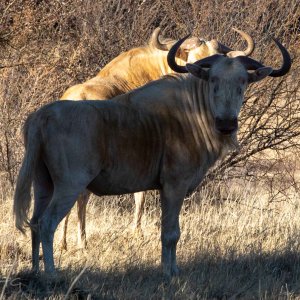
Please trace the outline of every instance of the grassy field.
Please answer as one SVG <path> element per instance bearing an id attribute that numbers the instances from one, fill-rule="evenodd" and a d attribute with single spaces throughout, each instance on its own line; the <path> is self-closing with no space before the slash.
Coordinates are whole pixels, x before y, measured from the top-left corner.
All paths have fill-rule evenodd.
<path id="1" fill-rule="evenodd" d="M 155 0 L 151 1 L 131 0 L 85 0 L 46 1 L 40 0 L 0 0 L 0 299 L 237 299 L 300 299 L 300 204 L 299 200 L 300 168 L 299 144 L 300 128 L 300 8 L 298 0 L 249 0 L 241 1 Z M 182 234 L 178 246 L 178 262 L 182 273 L 168 285 L 163 282 L 160 266 L 160 206 L 158 193 L 153 191 L 147 194 L 146 206 L 141 232 L 133 232 L 131 228 L 133 218 L 134 202 L 131 196 L 92 198 L 88 205 L 87 220 L 87 249 L 83 251 L 77 248 L 77 221 L 75 211 L 71 214 L 68 235 L 68 251 L 60 251 L 61 224 L 55 236 L 55 259 L 60 271 L 54 279 L 42 273 L 38 276 L 30 272 L 31 262 L 31 244 L 29 230 L 25 237 L 15 229 L 12 213 L 12 201 L 16 178 L 23 155 L 21 128 L 27 115 L 44 104 L 59 99 L 67 88 L 95 76 L 103 66 L 123 51 L 145 44 L 156 26 L 161 26 L 164 36 L 177 39 L 191 32 L 196 36 L 208 39 L 216 38 L 234 48 L 243 49 L 244 45 L 232 27 L 247 31 L 257 43 L 253 58 L 276 67 L 280 64 L 278 54 L 269 36 L 276 36 L 289 50 L 294 61 L 289 75 L 278 79 L 268 79 L 249 87 L 240 117 L 240 151 L 230 154 L 213 174 L 213 179 L 185 200 L 180 220 Z"/>
<path id="2" fill-rule="evenodd" d="M 159 200 L 154 192 L 147 194 L 147 203 L 141 232 L 132 232 L 133 202 L 130 196 L 118 197 L 93 198 L 89 204 L 87 218 L 88 249 L 84 251 L 77 249 L 76 242 L 77 227 L 75 214 L 71 216 L 68 238 L 68 251 L 60 251 L 61 227 L 56 233 L 55 258 L 60 268 L 58 275 L 55 279 L 48 278 L 44 275 L 37 277 L 30 272 L 30 238 L 17 233 L 12 225 L 11 208 L 11 201 L 2 198 L 0 213 L 1 220 L 0 249 L 1 277 L 2 294 L 12 298 L 40 298 L 63 299 L 67 293 L 75 299 L 83 299 L 87 297 L 94 299 L 157 299 L 162 297 L 180 299 L 233 299 L 237 298 L 254 299 L 297 299 L 300 295 L 300 218 L 299 191 L 291 188 L 283 197 L 281 193 L 271 198 L 264 186 L 245 180 L 237 182 L 228 181 L 212 188 L 205 188 L 186 199 L 180 219 L 182 233 L 178 249 L 178 256 L 181 275 L 168 286 L 163 283 L 160 267 L 160 217 Z"/>

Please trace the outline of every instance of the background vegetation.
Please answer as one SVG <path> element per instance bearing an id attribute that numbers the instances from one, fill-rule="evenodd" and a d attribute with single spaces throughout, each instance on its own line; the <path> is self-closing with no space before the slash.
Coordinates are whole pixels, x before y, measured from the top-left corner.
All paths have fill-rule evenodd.
<path id="1" fill-rule="evenodd" d="M 75 0 L 1 0 L 0 5 L 0 264 L 0 297 L 24 298 L 63 297 L 69 292 L 72 297 L 113 298 L 193 298 L 293 298 L 300 297 L 299 190 L 299 174 L 300 38 L 300 1 L 266 0 L 221 1 L 175 0 L 111 0 L 107 1 Z M 220 164 L 213 169 L 202 187 L 186 200 L 181 219 L 182 234 L 178 255 L 183 274 L 168 287 L 162 285 L 159 266 L 160 253 L 159 230 L 159 201 L 155 192 L 148 193 L 146 215 L 143 219 L 143 234 L 133 235 L 130 230 L 133 205 L 132 196 L 93 198 L 88 208 L 88 250 L 83 253 L 76 250 L 76 225 L 74 217 L 70 228 L 68 252 L 59 252 L 59 233 L 57 237 L 56 258 L 63 270 L 55 282 L 36 278 L 28 271 L 30 264 L 30 239 L 14 231 L 11 211 L 12 193 L 23 152 L 21 129 L 24 120 L 29 113 L 44 104 L 59 98 L 68 87 L 92 77 L 107 63 L 121 52 L 146 43 L 156 26 L 162 27 L 164 36 L 178 38 L 189 32 L 206 39 L 218 38 L 221 42 L 236 48 L 244 47 L 239 36 L 230 29 L 236 27 L 246 31 L 255 39 L 256 47 L 253 57 L 275 67 L 280 64 L 279 53 L 269 37 L 275 35 L 289 50 L 293 59 L 293 66 L 288 76 L 278 79 L 270 78 L 249 87 L 240 120 L 240 151 L 232 153 Z M 84 270 L 77 282 L 72 281 Z"/>

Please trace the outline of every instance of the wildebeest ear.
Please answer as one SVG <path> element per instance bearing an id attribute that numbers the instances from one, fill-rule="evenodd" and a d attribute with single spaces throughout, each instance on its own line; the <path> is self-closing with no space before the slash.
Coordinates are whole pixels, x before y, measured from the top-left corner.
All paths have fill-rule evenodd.
<path id="1" fill-rule="evenodd" d="M 271 67 L 261 67 L 263 68 L 259 68 L 252 73 L 248 73 L 248 83 L 251 83 L 259 81 L 263 79 L 269 75 L 273 70 Z"/>
<path id="2" fill-rule="evenodd" d="M 188 64 L 190 63 L 186 64 L 186 68 L 188 71 L 190 73 L 195 76 L 204 80 L 208 80 L 208 71 L 205 70 L 201 67 L 195 64 Z"/>

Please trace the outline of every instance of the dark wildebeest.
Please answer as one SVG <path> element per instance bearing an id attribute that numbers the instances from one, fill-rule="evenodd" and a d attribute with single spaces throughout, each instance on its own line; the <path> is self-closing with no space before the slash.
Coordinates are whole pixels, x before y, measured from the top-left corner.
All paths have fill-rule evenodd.
<path id="1" fill-rule="evenodd" d="M 32 264 L 35 271 L 39 271 L 39 246 L 42 242 L 44 264 L 46 272 L 54 272 L 53 241 L 55 231 L 59 223 L 71 209 L 80 193 L 86 189 L 98 195 L 114 195 L 156 189 L 160 190 L 162 211 L 161 230 L 163 272 L 167 278 L 178 273 L 176 258 L 176 246 L 180 236 L 179 215 L 184 197 L 198 186 L 208 169 L 222 156 L 237 145 L 238 116 L 243 100 L 246 87 L 250 83 L 259 81 L 269 75 L 274 77 L 286 75 L 292 64 L 288 51 L 276 41 L 283 58 L 281 69 L 275 70 L 245 56 L 234 57 L 234 53 L 229 53 L 231 57 L 215 55 L 184 66 L 176 65 L 175 54 L 183 39 L 173 46 L 168 55 L 169 65 L 175 72 L 190 73 L 186 75 L 172 75 L 150 83 L 131 92 L 106 101 L 60 101 L 49 104 L 41 108 L 27 119 L 24 130 L 26 150 L 18 178 L 14 200 L 14 211 L 17 228 L 23 232 L 26 224 L 31 227 L 32 239 Z M 30 192 L 32 181 L 35 195 L 33 215 L 29 223 Z"/>
<path id="2" fill-rule="evenodd" d="M 160 32 L 160 28 L 155 28 L 148 45 L 142 47 L 134 48 L 122 53 L 105 66 L 95 77 L 83 83 L 68 88 L 61 98 L 61 100 L 101 100 L 110 99 L 118 95 L 123 94 L 154 80 L 158 79 L 164 75 L 170 74 L 175 72 L 168 66 L 167 59 L 167 53 L 176 41 L 164 38 L 160 41 L 159 36 Z M 200 59 L 216 54 L 225 54 L 233 50 L 214 39 L 207 41 L 192 36 L 181 45 L 176 54 L 176 60 L 178 64 L 192 63 Z M 78 243 L 80 248 L 86 248 L 86 232 L 85 227 L 86 211 L 86 207 L 89 196 L 89 192 L 85 192 L 79 196 L 77 203 L 78 225 Z M 133 225 L 134 229 L 139 228 L 141 224 L 141 220 L 145 197 L 144 192 L 140 192 L 134 194 L 135 202 L 135 209 Z M 248 56 L 254 51 L 254 43 L 251 37 L 244 32 L 237 29 L 233 29 L 237 32 L 247 41 L 247 48 L 240 54 Z M 69 213 L 65 220 L 63 231 L 63 239 L 61 245 L 63 249 L 67 249 L 66 235 L 68 219 Z"/>

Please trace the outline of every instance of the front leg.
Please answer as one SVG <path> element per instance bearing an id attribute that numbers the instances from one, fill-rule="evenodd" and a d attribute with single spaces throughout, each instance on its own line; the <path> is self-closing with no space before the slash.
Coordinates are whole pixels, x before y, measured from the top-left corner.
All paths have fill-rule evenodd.
<path id="1" fill-rule="evenodd" d="M 179 188 L 178 185 L 165 185 L 161 191 L 162 221 L 161 235 L 162 247 L 162 256 L 161 260 L 163 271 L 163 273 L 168 281 L 172 276 L 177 276 L 179 272 L 176 261 L 176 249 L 177 243 L 180 237 L 179 215 L 186 191 L 186 188 Z"/>

